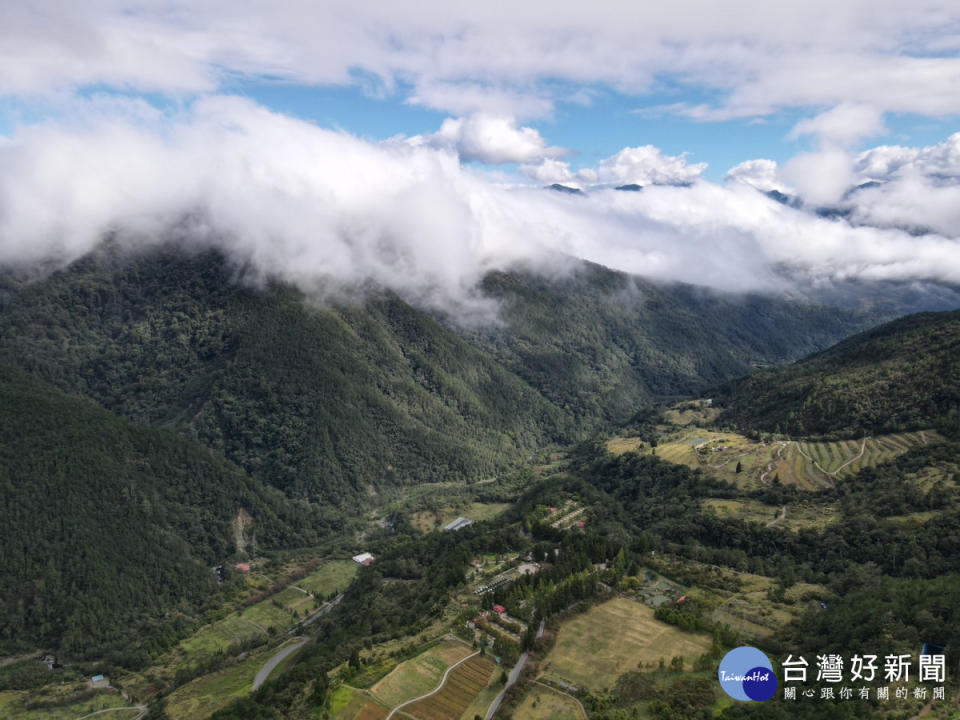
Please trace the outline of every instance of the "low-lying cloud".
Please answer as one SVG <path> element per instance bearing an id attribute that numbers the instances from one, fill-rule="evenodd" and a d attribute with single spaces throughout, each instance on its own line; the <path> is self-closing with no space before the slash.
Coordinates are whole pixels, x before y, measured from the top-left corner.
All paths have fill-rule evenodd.
<path id="1" fill-rule="evenodd" d="M 161 114 L 141 105 L 99 113 L 95 102 L 64 120 L 24 127 L 0 145 L 0 263 L 68 262 L 91 250 L 111 231 L 131 243 L 152 243 L 168 238 L 172 226 L 193 242 L 216 246 L 264 275 L 288 280 L 312 292 L 332 292 L 374 285 L 390 288 L 420 306 L 461 312 L 463 317 L 490 309 L 475 287 L 487 271 L 523 265 L 560 273 L 566 256 L 578 257 L 655 279 L 690 282 L 733 291 L 783 289 L 785 272 L 803 278 L 925 279 L 960 283 L 960 244 L 957 240 L 957 188 L 917 186 L 914 196 L 904 192 L 889 221 L 914 215 L 936 217 L 939 234 L 916 236 L 896 227 L 876 228 L 827 219 L 778 203 L 746 183 L 715 184 L 698 178 L 697 166 L 685 166 L 690 186 L 653 184 L 636 193 L 596 187 L 582 197 L 492 182 L 484 172 L 468 169 L 453 150 L 400 142 L 373 143 L 274 113 L 243 99 L 213 95 L 176 114 Z M 878 214 L 869 188 L 853 195 L 864 197 L 862 212 Z M 619 178 L 614 161 L 596 170 Z"/>

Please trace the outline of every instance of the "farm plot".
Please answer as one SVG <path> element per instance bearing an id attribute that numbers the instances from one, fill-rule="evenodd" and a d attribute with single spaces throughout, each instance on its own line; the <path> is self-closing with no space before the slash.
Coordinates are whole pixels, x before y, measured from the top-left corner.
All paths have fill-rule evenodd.
<path id="1" fill-rule="evenodd" d="M 428 692 L 437 686 L 447 668 L 471 654 L 473 650 L 461 641 L 445 640 L 415 657 L 400 664 L 371 688 L 373 696 L 387 706 L 392 707 Z"/>
<path id="2" fill-rule="evenodd" d="M 702 655 L 710 651 L 712 643 L 711 638 L 703 633 L 688 633 L 656 620 L 652 609 L 636 601 L 617 597 L 569 620 L 559 629 L 555 645 L 546 658 L 546 677 L 568 684 L 595 689 L 610 687 L 618 676 L 637 667 L 655 667 L 661 658 L 668 662 L 675 656 L 682 656 L 688 669 Z"/>
<path id="3" fill-rule="evenodd" d="M 297 586 L 318 597 L 325 598 L 344 590 L 351 582 L 359 569 L 359 565 L 351 560 L 335 560 L 326 563 L 311 574 L 297 582 Z"/>
<path id="4" fill-rule="evenodd" d="M 180 647 L 189 654 L 200 653 L 214 653 L 220 651 L 226 651 L 232 646 L 258 637 L 267 639 L 271 626 L 276 631 L 286 630 L 294 624 L 295 620 L 290 609 L 286 607 L 280 598 L 299 603 L 308 597 L 295 590 L 287 589 L 270 598 L 203 627 L 181 643 Z"/>
<path id="5" fill-rule="evenodd" d="M 485 657 L 476 656 L 463 663 L 453 670 L 440 690 L 429 697 L 405 707 L 402 712 L 418 720 L 458 720 L 471 705 L 476 697 L 487 687 L 493 677 L 497 667 L 492 661 Z"/>
<path id="6" fill-rule="evenodd" d="M 186 720 L 200 720 L 208 717 L 237 698 L 249 695 L 255 675 L 272 653 L 272 649 L 265 648 L 249 655 L 244 661 L 196 679 L 177 689 L 167 699 L 166 712 L 171 717 Z"/>
<path id="7" fill-rule="evenodd" d="M 343 684 L 335 690 L 330 701 L 330 717 L 334 720 L 383 720 L 388 713 L 387 709 L 377 704 L 364 692 Z"/>

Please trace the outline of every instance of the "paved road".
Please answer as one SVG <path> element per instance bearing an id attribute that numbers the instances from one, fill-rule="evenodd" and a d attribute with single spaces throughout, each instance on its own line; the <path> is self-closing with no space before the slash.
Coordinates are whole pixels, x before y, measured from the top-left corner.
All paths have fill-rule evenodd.
<path id="1" fill-rule="evenodd" d="M 476 656 L 480 654 L 478 651 L 459 661 L 447 669 L 442 677 L 440 682 L 436 688 L 430 692 L 405 702 L 393 708 L 387 716 L 385 720 L 389 720 L 402 708 L 417 702 L 433 695 L 440 691 L 443 687 L 449 674 L 458 666 Z"/>
<path id="2" fill-rule="evenodd" d="M 325 615 L 341 602 L 344 596 L 342 592 L 332 601 L 322 608 L 317 611 L 302 622 L 302 628 L 310 624 L 319 618 Z"/>
<path id="3" fill-rule="evenodd" d="M 253 691 L 258 690 L 268 678 L 272 671 L 288 656 L 300 648 L 307 642 L 308 638 L 302 637 L 293 642 L 284 646 L 267 661 L 261 669 L 257 673 L 253 682 Z"/>
<path id="4" fill-rule="evenodd" d="M 135 706 L 110 708 L 98 711 L 78 718 L 78 720 L 84 720 L 105 713 L 120 711 L 139 710 L 139 713 L 134 720 L 141 720 L 148 714 L 148 708 L 143 705 L 139 705 Z"/>
<path id="5" fill-rule="evenodd" d="M 508 676 L 507 682 L 504 687 L 491 704 L 485 716 L 485 720 L 491 720 L 502 702 L 506 692 L 516 681 L 527 661 L 529 653 L 525 651 L 520 657 Z M 542 638 L 545 628 L 545 620 L 541 620 L 536 637 L 538 639 Z"/>

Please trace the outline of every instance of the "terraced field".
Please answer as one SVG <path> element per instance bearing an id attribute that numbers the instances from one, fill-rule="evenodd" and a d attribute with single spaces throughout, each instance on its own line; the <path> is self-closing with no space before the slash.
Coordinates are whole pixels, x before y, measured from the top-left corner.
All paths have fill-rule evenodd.
<path id="1" fill-rule="evenodd" d="M 843 478 L 892 459 L 919 445 L 943 441 L 934 431 L 920 431 L 838 441 L 815 442 L 811 441 L 789 441 L 757 442 L 737 433 L 719 432 L 690 427 L 675 432 L 652 451 L 663 460 L 699 469 L 746 489 L 755 489 L 768 484 L 776 476 L 784 483 L 807 489 L 818 489 L 831 486 Z M 631 438 L 616 438 L 608 443 L 608 450 L 619 453 L 631 450 Z"/>
<path id="2" fill-rule="evenodd" d="M 820 442 L 797 441 L 787 444 L 784 448 L 783 458 L 776 466 L 774 471 L 784 483 L 795 484 L 803 488 L 815 489 L 828 486 L 843 478 L 857 473 L 864 469 L 891 460 L 913 448 L 924 444 L 942 441 L 941 437 L 931 430 L 894 434 L 855 440 Z"/>
<path id="3" fill-rule="evenodd" d="M 476 656 L 461 664 L 451 672 L 440 691 L 422 700 L 405 707 L 402 712 L 418 720 L 458 720 L 471 705 L 476 697 L 487 687 L 498 667 L 486 657 Z"/>

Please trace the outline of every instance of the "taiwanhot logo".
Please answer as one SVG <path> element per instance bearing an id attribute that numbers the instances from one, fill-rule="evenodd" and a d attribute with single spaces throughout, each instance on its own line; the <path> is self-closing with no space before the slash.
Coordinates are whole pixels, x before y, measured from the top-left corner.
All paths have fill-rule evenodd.
<path id="1" fill-rule="evenodd" d="M 771 699 L 777 691 L 778 682 L 771 663 L 763 652 L 750 646 L 743 646 L 730 651 L 725 655 L 720 664 L 718 674 L 720 683 L 725 692 L 734 699 L 745 701 L 763 701 Z"/>

